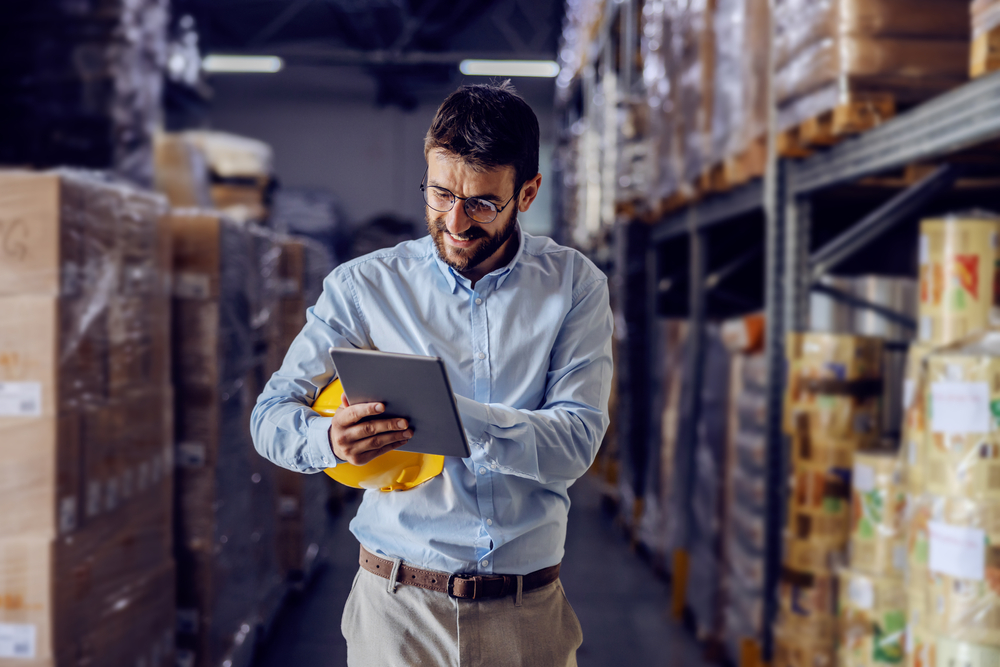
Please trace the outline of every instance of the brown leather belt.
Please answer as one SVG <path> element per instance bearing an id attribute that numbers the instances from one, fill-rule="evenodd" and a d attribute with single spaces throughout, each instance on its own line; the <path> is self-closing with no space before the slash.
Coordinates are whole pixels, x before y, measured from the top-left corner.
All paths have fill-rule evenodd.
<path id="1" fill-rule="evenodd" d="M 421 569 L 401 563 L 398 569 L 397 579 L 399 583 L 445 593 L 452 597 L 460 599 L 485 599 L 505 597 L 517 592 L 518 575 L 475 575 L 453 574 Z M 559 577 L 560 563 L 522 576 L 521 591 L 525 593 L 543 587 L 556 581 Z M 385 579 L 390 579 L 394 563 L 371 553 L 361 545 L 359 562 L 363 569 Z"/>

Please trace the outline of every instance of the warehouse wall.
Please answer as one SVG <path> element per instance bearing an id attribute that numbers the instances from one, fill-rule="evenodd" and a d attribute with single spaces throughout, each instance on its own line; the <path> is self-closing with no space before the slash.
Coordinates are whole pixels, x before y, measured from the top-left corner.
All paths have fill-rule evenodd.
<path id="1" fill-rule="evenodd" d="M 406 112 L 397 107 L 376 107 L 376 89 L 372 78 L 356 68 L 299 68 L 290 68 L 274 76 L 238 76 L 216 77 L 212 82 L 214 92 L 210 121 L 213 128 L 262 139 L 274 147 L 278 175 L 284 187 L 324 189 L 338 197 L 349 224 L 359 225 L 377 215 L 388 212 L 422 221 L 424 209 L 418 188 L 425 166 L 422 149 L 423 137 L 441 100 L 458 84 L 447 84 L 421 98 L 415 111 Z M 549 170 L 552 142 L 552 83 L 514 82 L 538 114 L 542 132 L 541 170 L 546 181 L 535 206 L 520 218 L 528 232 L 547 234 L 552 227 L 552 183 Z"/>

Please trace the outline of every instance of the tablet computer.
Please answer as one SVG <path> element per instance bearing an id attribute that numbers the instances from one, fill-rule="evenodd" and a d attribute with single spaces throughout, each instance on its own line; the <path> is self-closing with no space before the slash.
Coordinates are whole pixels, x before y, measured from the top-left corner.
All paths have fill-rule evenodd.
<path id="1" fill-rule="evenodd" d="M 369 419 L 381 419 L 400 417 L 407 419 L 414 433 L 410 441 L 398 450 L 468 458 L 471 454 L 444 363 L 440 358 L 347 348 L 330 348 L 330 354 L 350 404 L 380 402 L 385 405 L 385 412 Z"/>

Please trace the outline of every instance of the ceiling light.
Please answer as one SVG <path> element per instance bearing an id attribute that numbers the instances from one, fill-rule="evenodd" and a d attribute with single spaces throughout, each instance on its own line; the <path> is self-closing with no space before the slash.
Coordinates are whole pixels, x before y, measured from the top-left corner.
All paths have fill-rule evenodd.
<path id="1" fill-rule="evenodd" d="M 559 65 L 553 61 L 496 60 L 463 60 L 459 67 L 462 74 L 473 76 L 485 76 L 538 77 L 544 77 L 549 78 L 556 77 L 560 71 Z"/>
<path id="2" fill-rule="evenodd" d="M 283 62 L 281 58 L 274 56 L 213 55 L 207 55 L 202 62 L 202 67 L 206 72 L 217 73 L 275 73 L 283 69 Z"/>

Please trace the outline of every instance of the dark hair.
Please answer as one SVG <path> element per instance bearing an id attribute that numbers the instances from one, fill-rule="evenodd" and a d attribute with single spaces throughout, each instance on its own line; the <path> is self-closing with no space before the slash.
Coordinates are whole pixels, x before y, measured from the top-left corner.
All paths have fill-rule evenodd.
<path id="1" fill-rule="evenodd" d="M 498 84 L 464 85 L 447 97 L 438 110 L 425 137 L 424 148 L 426 156 L 431 150 L 440 148 L 460 158 L 474 169 L 483 170 L 507 166 L 514 167 L 515 188 L 519 187 L 538 173 L 539 129 L 537 117 L 530 107 L 516 92 L 509 80 Z"/>

